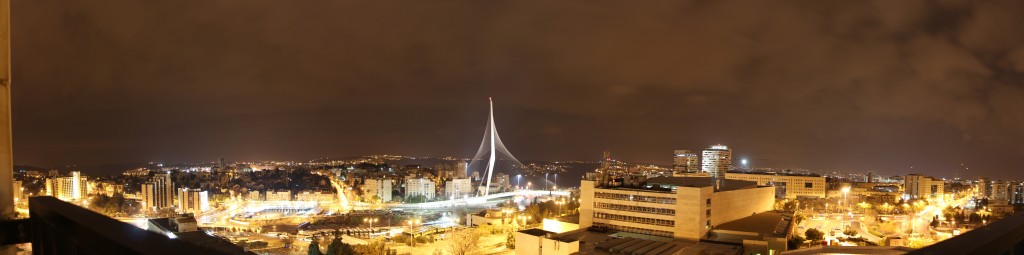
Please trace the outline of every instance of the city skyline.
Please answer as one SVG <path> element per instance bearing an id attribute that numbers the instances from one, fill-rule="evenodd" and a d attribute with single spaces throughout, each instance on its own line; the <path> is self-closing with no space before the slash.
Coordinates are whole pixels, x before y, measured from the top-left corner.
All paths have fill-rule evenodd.
<path id="1" fill-rule="evenodd" d="M 329 3 L 279 6 L 261 1 L 237 6 L 210 5 L 201 1 L 183 1 L 172 7 L 161 3 L 54 4 L 15 0 L 12 32 L 13 72 L 19 85 L 12 95 L 14 156 L 16 164 L 50 166 L 159 161 L 204 161 L 220 157 L 242 160 L 305 160 L 328 156 L 381 154 L 473 156 L 480 115 L 479 99 L 491 96 L 502 99 L 503 135 L 519 158 L 527 160 L 577 160 L 598 158 L 607 146 L 622 160 L 670 165 L 672 150 L 722 144 L 736 148 L 736 158 L 748 157 L 755 166 L 815 169 L 851 169 L 941 175 L 1012 177 L 1024 148 L 1017 145 L 1024 122 L 1017 110 L 1022 106 L 1020 37 L 1013 26 L 1020 3 L 1009 1 L 985 3 L 792 3 L 609 3 L 587 7 L 569 3 L 472 3 L 448 6 Z M 180 22 L 164 22 L 167 15 L 179 17 Z M 767 13 L 805 13 L 810 15 L 771 15 Z M 507 16 L 495 9 L 516 10 Z M 569 21 L 590 20 L 591 25 Z"/>

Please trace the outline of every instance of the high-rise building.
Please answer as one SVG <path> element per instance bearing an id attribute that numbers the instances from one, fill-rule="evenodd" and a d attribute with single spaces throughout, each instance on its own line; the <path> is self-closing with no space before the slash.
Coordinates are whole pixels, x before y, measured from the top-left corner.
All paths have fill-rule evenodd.
<path id="1" fill-rule="evenodd" d="M 415 196 L 422 196 L 427 199 L 434 199 L 436 192 L 436 185 L 432 180 L 424 178 L 411 178 L 406 180 L 406 199 Z"/>
<path id="2" fill-rule="evenodd" d="M 363 187 L 364 195 L 368 198 L 375 196 L 383 202 L 388 202 L 392 200 L 392 188 L 393 184 L 391 179 L 385 179 L 369 179 L 365 180 Z"/>
<path id="3" fill-rule="evenodd" d="M 151 210 L 158 210 L 173 207 L 174 190 L 170 175 L 167 173 L 160 173 L 155 175 L 150 182 L 143 183 L 141 189 L 142 197 L 144 204 L 144 208 Z"/>
<path id="4" fill-rule="evenodd" d="M 192 213 L 196 215 L 205 211 L 209 210 L 209 199 L 208 192 L 195 189 L 180 188 L 182 189 L 178 189 L 178 209 L 183 213 Z"/>
<path id="5" fill-rule="evenodd" d="M 702 156 L 702 171 L 709 174 L 712 177 L 722 179 L 725 173 L 730 170 L 732 163 L 732 151 L 727 146 L 718 144 L 711 146 L 703 151 Z"/>
<path id="6" fill-rule="evenodd" d="M 992 183 L 990 179 L 988 178 L 983 177 L 981 178 L 980 178 L 976 185 L 977 185 L 978 196 L 984 198 L 988 198 L 992 196 Z"/>
<path id="7" fill-rule="evenodd" d="M 933 177 L 916 174 L 910 174 L 905 176 L 904 181 L 904 188 L 905 196 L 910 199 L 941 199 L 944 193 L 944 181 Z"/>
<path id="8" fill-rule="evenodd" d="M 466 178 L 470 175 L 467 173 L 468 169 L 468 163 L 464 161 L 460 160 L 455 163 L 455 177 L 458 178 Z"/>
<path id="9" fill-rule="evenodd" d="M 673 156 L 673 169 L 675 173 L 696 173 L 700 171 L 700 160 L 699 155 L 689 150 L 675 150 Z"/>
<path id="10" fill-rule="evenodd" d="M 633 187 L 604 185 L 592 180 L 581 180 L 580 228 L 585 228 L 594 226 L 627 232 L 675 238 L 700 239 L 706 236 L 709 230 L 717 225 L 772 210 L 774 202 L 774 187 L 759 186 L 756 182 L 702 177 L 656 177 L 644 180 L 642 184 Z"/>
<path id="11" fill-rule="evenodd" d="M 460 198 L 466 195 L 473 194 L 473 189 L 472 185 L 471 180 L 467 178 L 457 179 L 450 180 L 445 182 L 445 196 L 448 198 Z"/>
<path id="12" fill-rule="evenodd" d="M 1024 204 L 1024 183 L 1019 181 L 1015 181 L 1011 183 L 1009 192 L 1010 200 L 1010 204 L 1019 205 Z"/>
<path id="13" fill-rule="evenodd" d="M 1010 182 L 1004 181 L 994 181 L 991 186 L 992 188 L 992 192 L 991 200 L 1002 202 L 1009 202 L 1010 198 L 1009 192 L 1010 188 Z"/>
<path id="14" fill-rule="evenodd" d="M 82 177 L 78 171 L 72 171 L 71 176 L 57 177 L 52 177 L 47 179 L 45 185 L 47 195 L 56 197 L 59 199 L 67 201 L 75 201 L 81 199 L 85 193 L 87 194 L 86 186 L 82 180 Z"/>

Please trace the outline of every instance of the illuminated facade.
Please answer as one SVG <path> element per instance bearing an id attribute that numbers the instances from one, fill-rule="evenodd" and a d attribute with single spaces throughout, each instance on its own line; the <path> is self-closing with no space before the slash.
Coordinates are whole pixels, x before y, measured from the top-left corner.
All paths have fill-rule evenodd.
<path id="1" fill-rule="evenodd" d="M 188 189 L 184 188 L 182 189 L 178 189 L 178 210 L 184 213 L 192 213 L 197 215 L 205 211 L 209 210 L 209 199 L 208 192 L 194 189 Z"/>
<path id="2" fill-rule="evenodd" d="M 371 198 L 376 195 L 381 201 L 388 202 L 392 200 L 392 188 L 393 184 L 391 179 L 366 179 L 363 188 L 364 194 L 367 198 Z"/>
<path id="3" fill-rule="evenodd" d="M 699 155 L 689 150 L 675 150 L 673 156 L 673 169 L 675 173 L 695 173 L 699 172 L 701 168 Z"/>
<path id="4" fill-rule="evenodd" d="M 46 178 L 45 186 L 47 195 L 56 197 L 59 199 L 67 201 L 76 201 L 82 198 L 87 192 L 87 188 L 81 177 L 80 172 L 76 171 L 72 171 L 71 176 Z"/>
<path id="5" fill-rule="evenodd" d="M 445 196 L 449 198 L 460 198 L 466 195 L 473 194 L 473 189 L 472 184 L 470 179 L 466 178 L 462 179 L 456 179 L 450 180 L 445 182 Z"/>
<path id="6" fill-rule="evenodd" d="M 732 163 L 732 151 L 726 145 L 714 145 L 702 151 L 702 171 L 709 174 L 715 178 L 724 178 L 725 173 L 730 170 Z"/>
<path id="7" fill-rule="evenodd" d="M 778 194 L 787 199 L 802 198 L 825 198 L 826 194 L 826 177 L 812 176 L 786 175 L 747 173 L 725 173 L 725 179 L 754 181 L 761 185 L 775 186 Z"/>
<path id="8" fill-rule="evenodd" d="M 713 226 L 774 209 L 774 187 L 762 187 L 751 181 L 713 179 L 705 177 L 657 177 L 648 179 L 640 186 L 631 188 L 603 186 L 592 180 L 582 180 L 581 185 L 580 227 L 604 227 L 620 231 L 675 238 L 699 239 L 705 236 Z"/>
<path id="9" fill-rule="evenodd" d="M 144 207 L 150 210 L 158 210 L 172 207 L 174 199 L 174 190 L 170 175 L 166 173 L 162 173 L 160 174 L 156 174 L 149 182 L 142 184 L 141 190 Z"/>
<path id="10" fill-rule="evenodd" d="M 406 180 L 405 190 L 406 198 L 409 198 L 415 196 L 422 196 L 427 199 L 434 199 L 436 192 L 436 185 L 432 180 L 424 178 L 412 178 Z"/>
<path id="11" fill-rule="evenodd" d="M 944 193 L 944 181 L 933 177 L 916 174 L 910 174 L 905 176 L 904 181 L 904 194 L 907 198 L 914 199 L 941 199 Z"/>

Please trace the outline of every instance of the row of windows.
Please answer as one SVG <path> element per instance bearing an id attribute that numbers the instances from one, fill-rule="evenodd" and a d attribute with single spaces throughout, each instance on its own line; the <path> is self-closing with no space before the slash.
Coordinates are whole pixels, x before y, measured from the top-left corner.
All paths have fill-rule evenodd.
<path id="1" fill-rule="evenodd" d="M 614 214 L 595 212 L 594 214 L 594 218 L 599 219 L 604 219 L 621 221 L 653 225 L 666 226 L 670 227 L 674 226 L 674 220 L 669 220 L 655 219 L 642 217 L 630 216 Z"/>
<path id="2" fill-rule="evenodd" d="M 650 207 L 634 206 L 622 205 L 618 204 L 602 203 L 595 203 L 595 208 L 604 209 L 633 212 L 645 213 L 652 214 L 671 215 L 675 215 L 675 210 L 671 209 L 655 208 Z"/>
<path id="3" fill-rule="evenodd" d="M 622 226 L 607 224 L 599 223 L 595 223 L 592 225 L 596 226 L 605 227 L 616 230 L 621 231 L 642 234 L 655 236 L 670 237 L 674 237 L 672 232 L 656 230 L 641 228 Z"/>
<path id="4" fill-rule="evenodd" d="M 649 196 L 633 195 L 612 193 L 595 192 L 595 198 L 609 199 L 630 201 L 647 202 L 651 203 L 670 204 L 676 204 L 676 198 L 670 198 Z"/>

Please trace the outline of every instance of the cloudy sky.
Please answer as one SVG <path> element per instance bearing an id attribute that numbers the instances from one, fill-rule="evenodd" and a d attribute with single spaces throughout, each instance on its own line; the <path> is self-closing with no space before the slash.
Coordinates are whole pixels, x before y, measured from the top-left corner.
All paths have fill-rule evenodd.
<path id="1" fill-rule="evenodd" d="M 508 148 L 522 160 L 598 159 L 606 145 L 621 160 L 670 164 L 672 149 L 699 149 L 715 143 L 725 143 L 756 166 L 899 173 L 916 172 L 942 176 L 1020 178 L 1024 134 L 1024 2 L 1016 1 L 375 1 L 274 1 L 258 0 L 96 1 L 12 0 L 15 163 L 45 166 L 155 161 L 264 160 L 306 160 L 319 157 L 387 154 L 472 156 L 479 144 L 486 118 L 487 96 L 495 97 L 498 130 Z"/>

